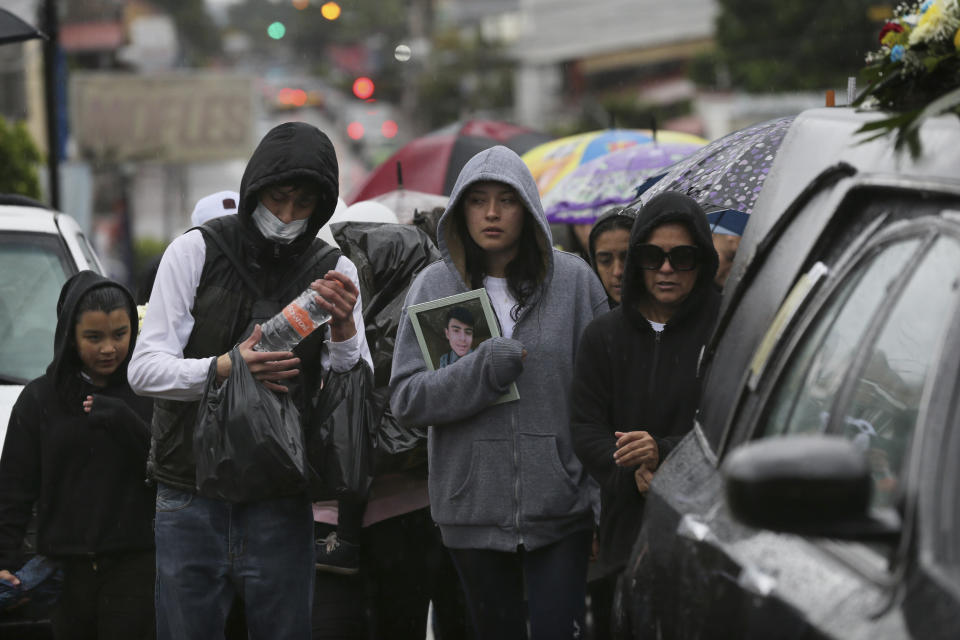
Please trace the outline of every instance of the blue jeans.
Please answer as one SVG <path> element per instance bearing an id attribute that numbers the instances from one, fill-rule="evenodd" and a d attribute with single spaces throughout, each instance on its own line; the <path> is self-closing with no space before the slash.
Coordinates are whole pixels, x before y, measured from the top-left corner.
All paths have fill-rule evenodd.
<path id="1" fill-rule="evenodd" d="M 184 492 L 160 483 L 157 492 L 155 533 L 157 561 L 156 609 L 158 640 L 207 640 L 223 636 L 226 617 L 234 594 L 238 593 L 244 601 L 249 637 L 255 639 L 309 639 L 311 632 L 311 606 L 315 570 L 312 508 L 305 496 L 287 497 L 252 503 L 233 504 Z"/>

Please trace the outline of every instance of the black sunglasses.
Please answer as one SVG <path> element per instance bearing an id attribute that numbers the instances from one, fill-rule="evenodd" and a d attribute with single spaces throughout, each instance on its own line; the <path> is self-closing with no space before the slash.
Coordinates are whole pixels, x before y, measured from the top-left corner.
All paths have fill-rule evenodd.
<path id="1" fill-rule="evenodd" d="M 640 268 L 647 270 L 659 270 L 667 258 L 675 271 L 687 271 L 694 270 L 699 264 L 699 248 L 695 246 L 685 245 L 674 247 L 667 253 L 660 247 L 653 244 L 642 244 L 637 247 L 637 255 Z"/>

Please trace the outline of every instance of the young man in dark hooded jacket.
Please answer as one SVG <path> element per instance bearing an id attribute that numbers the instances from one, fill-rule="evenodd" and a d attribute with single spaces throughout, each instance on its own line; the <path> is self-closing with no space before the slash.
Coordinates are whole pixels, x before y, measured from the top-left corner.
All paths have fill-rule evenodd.
<path id="1" fill-rule="evenodd" d="M 12 411 L 0 461 L 0 580 L 20 587 L 20 580 L 11 574 L 22 565 L 22 545 L 34 504 L 37 512 L 37 544 L 39 552 L 61 563 L 64 574 L 63 588 L 52 619 L 55 638 L 153 638 L 154 626 L 153 490 L 144 483 L 149 440 L 150 402 L 133 394 L 126 380 L 127 366 L 137 333 L 137 313 L 132 296 L 124 287 L 91 271 L 83 271 L 70 278 L 62 288 L 58 304 L 53 359 L 45 374 L 25 385 Z"/>
<path id="2" fill-rule="evenodd" d="M 719 294 L 712 283 L 718 262 L 706 216 L 698 204 L 686 195 L 669 192 L 654 197 L 640 212 L 632 228 L 623 283 L 622 305 L 592 322 L 585 331 L 578 351 L 571 395 L 572 427 L 576 452 L 587 470 L 601 485 L 598 571 L 608 577 L 611 588 L 626 562 L 641 525 L 646 490 L 657 467 L 691 427 L 699 396 L 698 363 L 702 345 L 708 340 L 719 306 Z"/>
<path id="3" fill-rule="evenodd" d="M 172 241 L 160 264 L 142 334 L 130 366 L 130 383 L 138 393 L 156 397 L 149 468 L 157 483 L 156 516 L 158 637 L 178 640 L 223 637 L 224 621 L 235 592 L 246 602 L 246 621 L 251 638 L 309 638 L 314 567 L 313 513 L 303 487 L 277 487 L 275 496 L 258 501 L 231 503 L 198 495 L 192 443 L 198 403 L 214 359 L 218 381 L 228 378 L 232 364 L 229 353 L 235 344 L 252 375 L 273 391 L 288 392 L 305 416 L 308 396 L 317 390 L 324 370 L 349 371 L 361 357 L 371 362 L 366 342 L 355 266 L 315 237 L 334 212 L 338 195 L 338 169 L 334 148 L 325 134 L 306 123 L 282 123 L 267 133 L 254 152 L 242 177 L 237 215 L 218 217 Z M 311 334 L 292 352 L 258 352 L 251 349 L 261 338 L 260 324 L 309 286 L 319 293 L 332 317 L 326 327 Z M 254 293 L 227 255 L 206 231 L 210 228 L 241 262 L 261 293 Z M 266 305 L 259 295 L 271 296 Z"/>

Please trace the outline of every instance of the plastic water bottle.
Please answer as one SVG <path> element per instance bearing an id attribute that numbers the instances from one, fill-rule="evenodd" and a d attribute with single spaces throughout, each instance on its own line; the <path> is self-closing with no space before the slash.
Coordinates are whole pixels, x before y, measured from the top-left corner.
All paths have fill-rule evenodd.
<path id="1" fill-rule="evenodd" d="M 323 298 L 311 288 L 307 288 L 281 311 L 261 325 L 262 333 L 261 339 L 253 348 L 257 351 L 289 351 L 316 329 L 329 321 L 332 316 L 319 304 Z"/>

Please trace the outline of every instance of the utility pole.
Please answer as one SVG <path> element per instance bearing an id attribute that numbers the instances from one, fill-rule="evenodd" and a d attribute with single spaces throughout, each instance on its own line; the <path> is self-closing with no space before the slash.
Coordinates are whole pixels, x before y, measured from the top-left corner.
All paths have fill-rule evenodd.
<path id="1" fill-rule="evenodd" d="M 44 44 L 44 72 L 45 104 L 48 156 L 49 190 L 50 206 L 58 211 L 60 207 L 59 178 L 60 152 L 58 118 L 59 97 L 57 92 L 58 82 L 57 74 L 59 43 L 59 30 L 56 0 L 44 0 L 42 15 L 43 30 L 48 36 Z"/>

